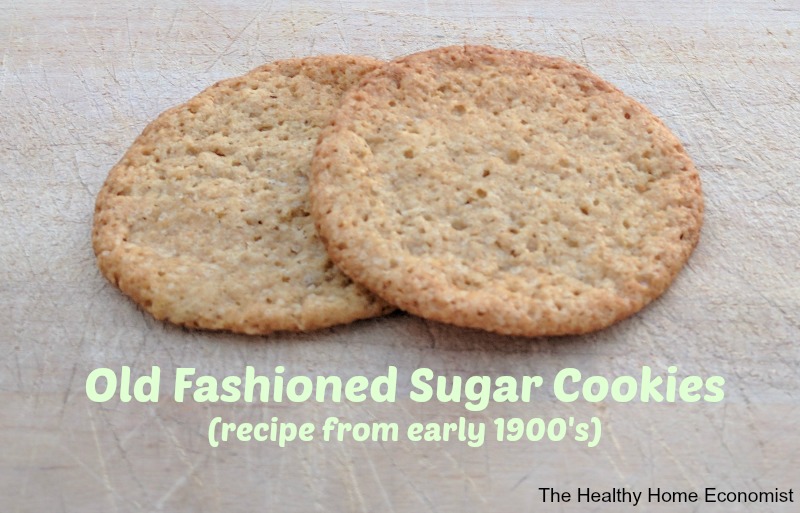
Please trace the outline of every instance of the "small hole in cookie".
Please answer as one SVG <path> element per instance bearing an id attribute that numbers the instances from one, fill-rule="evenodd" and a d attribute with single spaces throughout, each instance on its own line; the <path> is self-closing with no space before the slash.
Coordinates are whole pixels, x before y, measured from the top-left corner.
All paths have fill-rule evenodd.
<path id="1" fill-rule="evenodd" d="M 482 175 L 484 177 L 488 177 L 491 173 L 489 169 L 484 169 Z"/>
<path id="2" fill-rule="evenodd" d="M 580 206 L 580 211 L 581 211 L 583 215 L 589 215 L 589 210 L 586 206 L 582 206 L 581 208 Z"/>
<path id="3" fill-rule="evenodd" d="M 509 151 L 508 152 L 506 156 L 506 161 L 510 164 L 515 164 L 519 161 L 521 156 L 520 152 L 514 149 Z"/>
<path id="4" fill-rule="evenodd" d="M 467 224 L 462 220 L 460 219 L 456 219 L 458 220 L 454 220 L 451 224 L 452 228 L 458 231 L 459 231 L 463 230 L 467 228 Z"/>
<path id="5" fill-rule="evenodd" d="M 487 196 L 487 192 L 485 190 L 481 189 L 477 189 L 476 191 L 476 195 L 480 198 L 484 198 Z"/>
<path id="6" fill-rule="evenodd" d="M 623 222 L 623 226 L 625 229 L 629 229 L 630 228 L 630 224 L 628 220 L 624 220 Z"/>
<path id="7" fill-rule="evenodd" d="M 466 110 L 464 105 L 458 104 L 452 110 L 455 115 L 461 116 L 464 114 Z"/>
<path id="8" fill-rule="evenodd" d="M 631 117 L 630 113 L 626 112 L 624 114 L 625 119 L 631 119 Z"/>
<path id="9" fill-rule="evenodd" d="M 414 157 L 414 151 L 411 149 L 406 149 L 403 153 L 403 155 L 405 158 L 410 159 Z"/>

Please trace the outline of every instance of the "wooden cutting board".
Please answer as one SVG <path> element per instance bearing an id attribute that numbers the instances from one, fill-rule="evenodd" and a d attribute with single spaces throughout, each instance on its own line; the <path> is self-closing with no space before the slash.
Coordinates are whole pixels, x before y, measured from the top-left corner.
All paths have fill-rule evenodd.
<path id="1" fill-rule="evenodd" d="M 800 357 L 800 186 L 797 169 L 800 125 L 800 6 L 795 0 L 727 2 L 570 1 L 549 3 L 448 1 L 232 2 L 93 2 L 41 0 L 0 4 L 0 213 L 0 445 L 0 493 L 4 511 L 509 511 L 619 511 L 629 505 L 577 503 L 576 489 L 647 491 L 650 486 L 675 491 L 758 491 L 799 487 Z M 562 56 L 585 65 L 648 106 L 677 133 L 700 168 L 707 208 L 702 240 L 686 269 L 666 295 L 630 320 L 589 336 L 546 339 L 507 338 L 428 322 L 403 314 L 303 335 L 280 334 L 258 338 L 188 331 L 154 321 L 100 277 L 89 245 L 93 202 L 107 172 L 150 119 L 210 84 L 276 58 L 328 53 L 368 54 L 385 59 L 445 44 L 488 44 Z M 641 376 L 644 365 L 663 375 L 724 377 L 724 399 L 718 403 L 561 402 L 546 385 L 528 403 L 497 403 L 475 413 L 460 403 L 414 402 L 410 376 L 421 367 L 441 376 L 541 376 L 549 384 L 563 368 L 576 368 L 585 376 Z M 332 415 L 350 423 L 483 422 L 492 429 L 497 418 L 598 419 L 603 433 L 595 448 L 574 440 L 498 442 L 490 437 L 478 448 L 461 441 L 314 441 L 289 443 L 231 441 L 212 449 L 207 439 L 208 424 L 217 416 L 230 423 L 284 421 L 322 423 Z M 172 379 L 182 367 L 215 377 L 243 376 L 247 365 L 271 377 L 281 365 L 287 376 L 376 377 L 398 369 L 396 402 L 212 403 L 174 401 Z M 92 370 L 125 366 L 138 377 L 159 366 L 163 383 L 156 403 L 89 401 L 85 386 Z M 648 511 L 798 511 L 795 504 L 742 505 L 675 503 L 638 506 Z M 573 493 L 571 503 L 543 502 L 542 486 Z"/>

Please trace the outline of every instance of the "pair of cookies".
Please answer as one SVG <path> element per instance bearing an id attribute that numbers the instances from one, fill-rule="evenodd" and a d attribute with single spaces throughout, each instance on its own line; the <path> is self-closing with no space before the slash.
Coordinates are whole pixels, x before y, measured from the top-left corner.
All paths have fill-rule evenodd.
<path id="1" fill-rule="evenodd" d="M 145 130 L 110 174 L 97 199 L 93 240 L 101 272 L 154 316 L 187 326 L 258 334 L 278 330 L 309 330 L 386 313 L 393 305 L 426 318 L 503 333 L 532 336 L 578 333 L 599 329 L 633 313 L 663 292 L 688 258 L 698 239 L 703 209 L 698 174 L 679 142 L 655 116 L 613 87 L 577 65 L 529 53 L 468 46 L 436 49 L 385 63 L 362 57 L 330 56 L 276 62 L 215 85 L 183 105 L 165 112 Z"/>

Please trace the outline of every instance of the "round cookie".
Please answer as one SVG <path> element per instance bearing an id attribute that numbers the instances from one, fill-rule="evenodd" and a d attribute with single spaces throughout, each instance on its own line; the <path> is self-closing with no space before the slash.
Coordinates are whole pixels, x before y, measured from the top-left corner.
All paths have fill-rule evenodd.
<path id="1" fill-rule="evenodd" d="M 110 173 L 97 198 L 92 241 L 101 273 L 155 317 L 186 326 L 258 334 L 279 330 L 309 330 L 382 314 L 389 306 L 340 273 L 329 259 L 315 232 L 308 204 L 308 170 L 317 136 L 347 89 L 382 63 L 367 57 L 327 56 L 273 62 L 239 77 L 217 83 L 184 104 L 163 113 L 145 129 Z"/>
<path id="2" fill-rule="evenodd" d="M 698 172 L 676 138 L 660 120 L 636 102 L 577 64 L 525 52 L 470 46 L 440 48 L 399 59 L 368 75 L 356 88 L 350 90 L 320 138 L 312 164 L 311 205 L 319 233 L 332 258 L 344 272 L 392 304 L 429 319 L 506 334 L 530 336 L 576 334 L 603 328 L 638 311 L 666 289 L 696 246 L 702 221 L 703 202 Z"/>

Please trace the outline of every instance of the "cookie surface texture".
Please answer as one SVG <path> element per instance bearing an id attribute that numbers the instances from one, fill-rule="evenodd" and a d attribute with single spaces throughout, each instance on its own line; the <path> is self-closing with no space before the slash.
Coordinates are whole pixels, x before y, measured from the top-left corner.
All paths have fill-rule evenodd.
<path id="1" fill-rule="evenodd" d="M 396 306 L 429 319 L 506 334 L 530 336 L 578 334 L 600 329 L 636 312 L 666 289 L 697 244 L 702 220 L 703 203 L 698 173 L 679 142 L 660 120 L 635 101 L 578 65 L 525 52 L 461 46 L 434 50 L 398 59 L 370 75 L 347 94 L 331 125 L 324 129 L 312 164 L 311 203 L 318 230 L 333 259 L 344 272 Z"/>
<path id="2" fill-rule="evenodd" d="M 308 204 L 308 174 L 311 157 L 319 132 L 349 87 L 381 63 L 367 57 L 327 56 L 273 62 L 242 76 L 217 83 L 186 103 L 163 113 L 145 129 L 109 175 L 97 198 L 92 241 L 101 273 L 155 317 L 186 326 L 258 334 L 279 330 L 310 330 L 381 314 L 388 309 L 384 303 L 340 273 L 329 259 L 315 231 Z"/>

